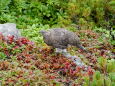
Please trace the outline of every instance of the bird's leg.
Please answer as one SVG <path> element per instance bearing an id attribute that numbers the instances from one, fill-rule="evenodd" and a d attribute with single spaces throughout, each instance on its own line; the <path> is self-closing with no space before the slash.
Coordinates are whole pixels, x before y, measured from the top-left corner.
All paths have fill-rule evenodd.
<path id="1" fill-rule="evenodd" d="M 71 55 L 66 51 L 68 50 L 64 49 L 56 48 L 56 53 L 58 53 L 62 54 L 66 57 L 69 57 L 70 59 Z"/>
<path id="2" fill-rule="evenodd" d="M 67 50 L 66 49 L 62 49 L 62 52 L 67 53 Z"/>
<path id="3" fill-rule="evenodd" d="M 55 52 L 58 53 L 62 53 L 62 49 L 58 48 L 57 47 Z"/>
<path id="4" fill-rule="evenodd" d="M 62 53 L 65 57 L 71 58 L 72 56 L 71 57 L 70 52 L 69 54 L 65 48 L 64 50 L 63 48 Z"/>

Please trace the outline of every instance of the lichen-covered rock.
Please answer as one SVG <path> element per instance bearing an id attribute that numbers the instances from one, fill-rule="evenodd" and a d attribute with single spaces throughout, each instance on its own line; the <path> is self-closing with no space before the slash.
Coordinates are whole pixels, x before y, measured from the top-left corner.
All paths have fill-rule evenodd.
<path id="1" fill-rule="evenodd" d="M 0 24 L 0 33 L 1 33 L 6 37 L 10 35 L 10 36 L 14 36 L 15 39 L 16 37 L 16 39 L 21 37 L 21 35 L 20 31 L 16 28 L 16 24 L 12 23 L 6 23 L 4 24 Z"/>
<path id="2" fill-rule="evenodd" d="M 73 32 L 67 30 L 63 28 L 53 28 L 55 29 L 51 29 L 47 31 L 43 30 L 40 31 L 41 34 L 42 32 L 43 38 L 46 44 L 53 47 L 54 48 L 66 49 L 68 46 L 69 45 L 75 46 L 85 51 L 87 50 L 81 45 L 81 43 L 79 37 Z"/>

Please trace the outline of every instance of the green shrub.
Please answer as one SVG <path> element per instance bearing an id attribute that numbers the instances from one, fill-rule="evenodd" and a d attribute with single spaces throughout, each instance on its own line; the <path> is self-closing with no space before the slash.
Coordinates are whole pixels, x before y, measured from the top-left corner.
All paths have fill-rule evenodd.
<path id="1" fill-rule="evenodd" d="M 107 27 L 109 26 L 115 29 L 115 22 L 114 24 L 115 18 L 115 14 L 114 16 L 115 10 L 114 12 L 115 4 L 114 6 L 115 2 L 114 0 L 76 0 L 41 0 L 43 1 L 37 0 L 0 0 L 1 5 L 0 6 L 0 23 L 10 22 L 17 23 L 17 27 L 19 28 L 26 29 L 31 26 L 35 25 L 35 28 L 38 28 L 42 25 L 40 24 L 44 25 L 48 24 L 51 28 L 53 26 L 57 26 L 64 27 L 73 24 L 73 23 L 78 25 L 82 28 L 80 29 L 92 29 L 90 28 L 96 29 L 95 26 L 97 27 L 101 27 L 105 29 L 107 29 L 106 32 L 108 33 L 108 29 L 110 32 L 110 28 Z M 115 43 L 114 39 L 112 38 L 113 36 L 109 38 L 112 45 L 114 45 Z M 113 35 L 114 35 L 114 30 L 111 30 Z M 110 35 L 111 34 L 107 34 L 106 35 Z M 100 28 L 99 28 L 100 30 L 102 29 Z"/>

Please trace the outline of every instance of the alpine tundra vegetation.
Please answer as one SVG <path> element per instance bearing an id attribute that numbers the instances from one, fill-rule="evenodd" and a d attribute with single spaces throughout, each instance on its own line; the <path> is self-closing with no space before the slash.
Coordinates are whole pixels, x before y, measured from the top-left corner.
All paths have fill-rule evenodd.
<path id="1" fill-rule="evenodd" d="M 115 86 L 115 0 L 0 0 L 0 41 L 0 86 Z M 56 47 L 56 51 L 61 53 L 55 53 L 53 49 L 48 46 Z M 80 49 L 88 51 L 88 53 L 82 51 Z M 87 65 L 87 69 L 85 69 L 85 65 Z M 70 59 L 66 57 L 73 57 Z M 38 31 L 42 31 L 39 34 Z M 73 46 L 67 46 L 71 44 Z M 81 65 L 78 63 L 84 63 Z M 71 59 L 76 58 L 78 59 Z"/>

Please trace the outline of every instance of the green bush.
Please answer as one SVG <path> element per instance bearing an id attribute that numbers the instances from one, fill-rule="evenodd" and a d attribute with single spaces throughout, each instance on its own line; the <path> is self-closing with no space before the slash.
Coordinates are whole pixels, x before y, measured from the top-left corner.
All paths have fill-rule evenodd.
<path id="1" fill-rule="evenodd" d="M 115 17 L 114 14 L 115 3 L 114 0 L 94 0 L 81 0 L 83 1 L 75 0 L 70 1 L 68 0 L 64 1 L 60 0 L 47 0 L 43 1 L 35 0 L 1 0 L 0 14 L 1 16 L 0 22 L 2 23 L 7 22 L 17 22 L 20 26 L 22 22 L 25 23 L 27 24 L 25 25 L 40 24 L 48 24 L 52 25 L 57 24 L 60 22 L 60 17 L 63 17 L 63 20 L 71 20 L 71 24 L 72 22 L 78 24 L 82 25 L 80 24 L 87 21 L 86 26 L 91 24 L 93 22 L 98 25 L 101 26 L 103 26 L 107 24 L 108 22 L 112 24 L 114 20 L 112 19 Z M 6 18 L 5 15 L 9 15 L 10 16 Z M 11 21 L 12 17 L 14 20 Z"/>
<path id="2" fill-rule="evenodd" d="M 95 25 L 97 27 L 101 27 L 108 30 L 112 32 L 112 34 L 108 33 L 107 35 L 113 35 L 110 37 L 110 41 L 113 45 L 115 44 L 114 37 L 114 30 L 109 30 L 111 29 L 107 27 L 115 28 L 115 14 L 114 7 L 115 9 L 115 1 L 113 0 L 74 0 L 41 0 L 43 1 L 39 0 L 0 0 L 1 5 L 0 6 L 0 23 L 10 22 L 17 23 L 17 27 L 20 28 L 24 29 L 24 30 L 31 26 L 35 25 L 35 28 L 38 28 L 42 25 L 40 24 L 44 25 L 48 24 L 51 28 L 53 26 L 57 26 L 64 27 L 73 24 L 73 23 L 79 25 L 81 29 L 95 29 Z M 100 28 L 99 28 L 100 30 L 102 29 Z M 27 33 L 26 35 L 28 35 Z"/>

